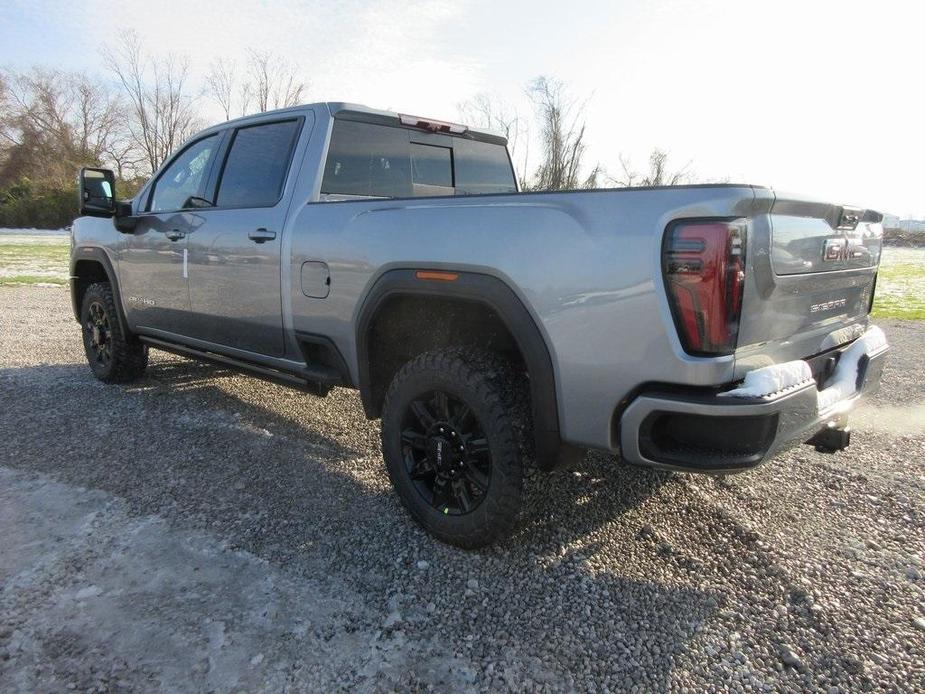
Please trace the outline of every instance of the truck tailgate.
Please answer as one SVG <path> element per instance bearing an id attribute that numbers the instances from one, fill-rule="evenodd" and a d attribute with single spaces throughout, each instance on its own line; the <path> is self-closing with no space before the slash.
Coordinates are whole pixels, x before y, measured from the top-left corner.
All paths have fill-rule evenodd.
<path id="1" fill-rule="evenodd" d="M 768 213 L 754 218 L 749 233 L 747 256 L 747 274 L 736 354 L 737 377 L 756 367 L 815 355 L 855 339 L 866 327 L 874 291 L 882 244 L 881 216 L 874 212 L 813 201 L 777 192 Z"/>

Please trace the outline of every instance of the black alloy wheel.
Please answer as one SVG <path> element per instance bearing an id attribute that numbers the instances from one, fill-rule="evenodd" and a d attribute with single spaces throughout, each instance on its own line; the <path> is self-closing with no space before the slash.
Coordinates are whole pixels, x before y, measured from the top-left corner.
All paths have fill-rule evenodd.
<path id="1" fill-rule="evenodd" d="M 416 488 L 426 502 L 445 515 L 460 515 L 469 513 L 476 509 L 485 497 L 491 484 L 492 460 L 488 442 L 478 420 L 468 405 L 459 398 L 442 391 L 434 391 L 410 402 L 406 410 L 401 434 L 403 459 L 408 473 Z"/>
<path id="2" fill-rule="evenodd" d="M 501 355 L 475 348 L 453 347 L 421 354 L 406 362 L 394 376 L 382 406 L 382 450 L 387 472 L 401 502 L 420 526 L 442 541 L 468 549 L 486 546 L 511 532 L 523 501 L 523 471 L 532 435 L 525 375 Z"/>
<path id="3" fill-rule="evenodd" d="M 113 292 L 110 284 L 101 282 L 90 285 L 83 294 L 80 310 L 82 339 L 90 368 L 98 379 L 106 383 L 126 383 L 137 379 L 143 374 L 148 362 L 148 347 L 135 336 L 126 332 L 120 322 Z"/>
<path id="4" fill-rule="evenodd" d="M 103 306 L 98 300 L 89 304 L 86 320 L 84 324 L 85 341 L 88 346 L 88 355 L 103 367 L 108 367 L 112 359 L 111 327 L 109 319 Z"/>

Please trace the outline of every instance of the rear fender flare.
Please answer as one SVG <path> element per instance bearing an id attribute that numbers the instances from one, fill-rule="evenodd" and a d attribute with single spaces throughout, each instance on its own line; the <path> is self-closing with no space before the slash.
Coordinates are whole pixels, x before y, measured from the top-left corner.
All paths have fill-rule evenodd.
<path id="1" fill-rule="evenodd" d="M 530 376 L 531 398 L 537 464 L 543 469 L 552 469 L 559 461 L 561 444 L 557 406 L 555 375 L 549 349 L 535 321 L 522 302 L 506 283 L 495 277 L 479 273 L 451 271 L 459 275 L 455 281 L 432 281 L 417 279 L 414 269 L 393 269 L 382 274 L 371 287 L 361 305 L 356 324 L 358 383 L 365 411 L 369 418 L 379 417 L 380 404 L 376 402 L 371 383 L 369 332 L 374 318 L 387 299 L 400 295 L 429 296 L 471 301 L 487 305 L 496 313 L 512 335 L 522 355 Z"/>

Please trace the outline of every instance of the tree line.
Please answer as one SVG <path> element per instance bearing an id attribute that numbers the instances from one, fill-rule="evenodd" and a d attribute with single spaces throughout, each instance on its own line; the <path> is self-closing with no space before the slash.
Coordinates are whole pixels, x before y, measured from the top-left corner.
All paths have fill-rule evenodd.
<path id="1" fill-rule="evenodd" d="M 27 70 L 0 70 L 0 227 L 61 228 L 77 217 L 76 172 L 82 166 L 104 166 L 116 171 L 120 197 L 131 197 L 158 166 L 193 133 L 207 125 L 198 114 L 204 98 L 219 106 L 226 119 L 303 103 L 309 86 L 292 63 L 270 52 L 250 51 L 241 65 L 226 59 L 214 60 L 202 85 L 193 85 L 189 61 L 184 56 L 151 54 L 135 34 L 129 33 L 118 47 L 103 51 L 109 76 L 96 78 L 83 73 L 37 67 Z M 669 170 L 667 153 L 655 149 L 645 172 L 639 173 L 621 156 L 619 174 L 613 175 L 598 163 L 588 165 L 584 104 L 574 100 L 561 82 L 540 76 L 527 87 L 531 112 L 526 117 L 500 100 L 481 94 L 459 106 L 461 119 L 471 125 L 491 128 L 507 136 L 520 185 L 524 190 L 560 190 L 609 186 L 668 185 L 686 182 L 692 177 L 686 169 Z M 540 150 L 530 153 L 531 142 Z"/>
<path id="2" fill-rule="evenodd" d="M 38 67 L 27 70 L 0 70 L 0 227 L 60 228 L 69 224 L 77 216 L 76 173 L 82 166 L 103 166 L 115 170 L 120 197 L 130 197 L 176 148 L 194 133 L 207 125 L 198 113 L 204 99 L 212 99 L 228 118 L 300 104 L 307 86 L 290 63 L 270 52 L 250 51 L 243 65 L 222 58 L 213 62 L 203 85 L 193 85 L 189 60 L 185 56 L 152 54 L 132 32 L 118 47 L 103 51 L 108 77 L 91 77 L 82 73 Z"/>

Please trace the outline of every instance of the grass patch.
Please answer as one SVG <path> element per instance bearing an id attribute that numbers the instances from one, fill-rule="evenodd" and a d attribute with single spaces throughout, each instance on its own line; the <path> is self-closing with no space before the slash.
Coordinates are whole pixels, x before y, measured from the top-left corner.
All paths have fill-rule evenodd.
<path id="1" fill-rule="evenodd" d="M 70 243 L 68 237 L 31 237 L 23 235 L 0 237 L 0 286 L 14 286 L 44 284 L 67 285 L 69 270 Z"/>
<path id="2" fill-rule="evenodd" d="M 27 285 L 48 284 L 58 286 L 65 286 L 68 282 L 67 278 L 62 279 L 61 277 L 44 275 L 34 275 L 24 274 L 22 275 L 14 275 L 6 276 L 0 275 L 0 287 L 5 286 L 20 286 Z"/>
<path id="3" fill-rule="evenodd" d="M 891 318 L 911 320 L 925 320 L 925 266 L 917 263 L 900 263 L 896 264 L 882 265 L 879 271 L 872 317 L 877 318 Z"/>
<path id="4" fill-rule="evenodd" d="M 35 260 L 69 262 L 70 244 L 28 244 L 22 243 L 8 244 L 0 243 L 0 263 L 10 260 Z"/>

